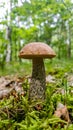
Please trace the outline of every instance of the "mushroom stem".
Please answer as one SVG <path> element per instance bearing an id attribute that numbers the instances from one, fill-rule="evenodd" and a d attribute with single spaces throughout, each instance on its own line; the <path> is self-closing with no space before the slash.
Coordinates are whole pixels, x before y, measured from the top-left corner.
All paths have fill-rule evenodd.
<path id="1" fill-rule="evenodd" d="M 29 92 L 29 99 L 34 101 L 38 100 L 39 102 L 40 100 L 44 101 L 45 97 L 46 82 L 45 75 L 45 70 L 44 63 L 42 58 L 35 58 L 37 59 L 33 59 L 32 62 L 33 66 L 32 75 L 30 87 Z"/>

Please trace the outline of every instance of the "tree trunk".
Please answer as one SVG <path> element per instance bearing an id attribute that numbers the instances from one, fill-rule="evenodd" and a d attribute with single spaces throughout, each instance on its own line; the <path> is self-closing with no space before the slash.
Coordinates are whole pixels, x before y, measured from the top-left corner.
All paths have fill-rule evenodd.
<path id="1" fill-rule="evenodd" d="M 70 60 L 71 56 L 71 31 L 70 26 L 68 21 L 67 30 L 67 36 L 68 40 L 67 38 L 68 46 L 67 44 L 68 50 L 67 55 Z"/>
<path id="2" fill-rule="evenodd" d="M 8 41 L 7 51 L 6 56 L 6 62 L 8 62 L 12 61 L 12 19 L 10 15 L 10 14 L 12 10 L 12 0 L 10 0 L 10 4 L 9 2 L 10 5 L 7 11 L 8 13 L 7 19 L 8 21 L 7 29 L 6 34 L 6 38 Z"/>

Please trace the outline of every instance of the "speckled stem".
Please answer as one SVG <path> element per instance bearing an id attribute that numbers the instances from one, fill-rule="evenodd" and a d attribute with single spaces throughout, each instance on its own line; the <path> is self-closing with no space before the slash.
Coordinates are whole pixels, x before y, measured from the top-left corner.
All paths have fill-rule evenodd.
<path id="1" fill-rule="evenodd" d="M 38 59 L 33 59 L 32 62 L 33 66 L 32 75 L 30 87 L 29 92 L 29 99 L 35 101 L 43 101 L 45 98 L 45 94 L 46 84 L 45 73 L 45 69 L 43 59 L 37 58 Z"/>

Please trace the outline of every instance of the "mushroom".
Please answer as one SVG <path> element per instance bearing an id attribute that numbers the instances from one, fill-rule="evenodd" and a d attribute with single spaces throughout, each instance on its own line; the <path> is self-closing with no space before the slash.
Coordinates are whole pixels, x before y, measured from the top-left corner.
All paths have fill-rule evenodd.
<path id="1" fill-rule="evenodd" d="M 31 42 L 33 43 L 26 44 L 21 50 L 19 54 L 20 59 L 21 58 L 28 59 L 32 59 L 32 63 L 33 67 L 32 70 L 32 74 L 30 86 L 29 91 L 29 99 L 35 101 L 44 101 L 45 99 L 46 82 L 45 69 L 43 59 L 48 58 L 52 58 L 56 56 L 55 52 L 54 52 L 50 46 L 44 43 L 40 42 Z"/>

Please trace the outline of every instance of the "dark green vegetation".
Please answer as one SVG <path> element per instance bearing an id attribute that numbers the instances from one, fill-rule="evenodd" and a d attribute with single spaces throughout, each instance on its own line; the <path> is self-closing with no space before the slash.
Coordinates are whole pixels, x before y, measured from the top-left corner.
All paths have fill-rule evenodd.
<path id="1" fill-rule="evenodd" d="M 72 130 L 73 128 L 73 123 L 72 125 L 73 119 L 73 97 L 72 90 L 73 90 L 72 86 L 69 85 L 67 79 L 68 76 L 72 75 L 73 72 L 72 63 L 71 61 L 59 61 L 55 60 L 51 61 L 46 60 L 45 62 L 46 74 L 47 75 L 51 74 L 50 75 L 55 77 L 55 82 L 53 83 L 50 82 L 49 84 L 47 81 L 46 85 L 47 89 L 46 90 L 46 101 L 42 104 L 41 102 L 39 103 L 43 105 L 43 107 L 41 110 L 36 110 L 34 106 L 34 104 L 30 104 L 28 100 L 28 95 L 27 91 L 29 87 L 29 83 L 27 79 L 27 77 L 24 81 L 22 86 L 26 92 L 27 93 L 23 96 L 19 95 L 19 94 L 15 96 L 16 95 L 10 95 L 7 99 L 6 97 L 1 100 L 0 103 L 0 129 L 3 130 Z M 31 64 L 26 62 L 20 66 L 19 64 L 14 64 L 6 66 L 6 68 L 3 73 L 5 72 L 5 74 L 16 74 L 21 77 L 25 76 L 26 75 L 30 75 L 31 71 Z M 53 116 L 56 109 L 58 102 L 59 102 L 67 106 L 71 122 L 68 126 L 68 122 L 63 119 Z M 65 92 L 63 95 L 60 90 L 64 90 Z M 12 66 L 14 66 L 14 70 L 13 68 Z M 21 71 L 23 71 L 23 75 L 22 73 Z M 18 71 L 19 68 L 19 73 Z"/>

